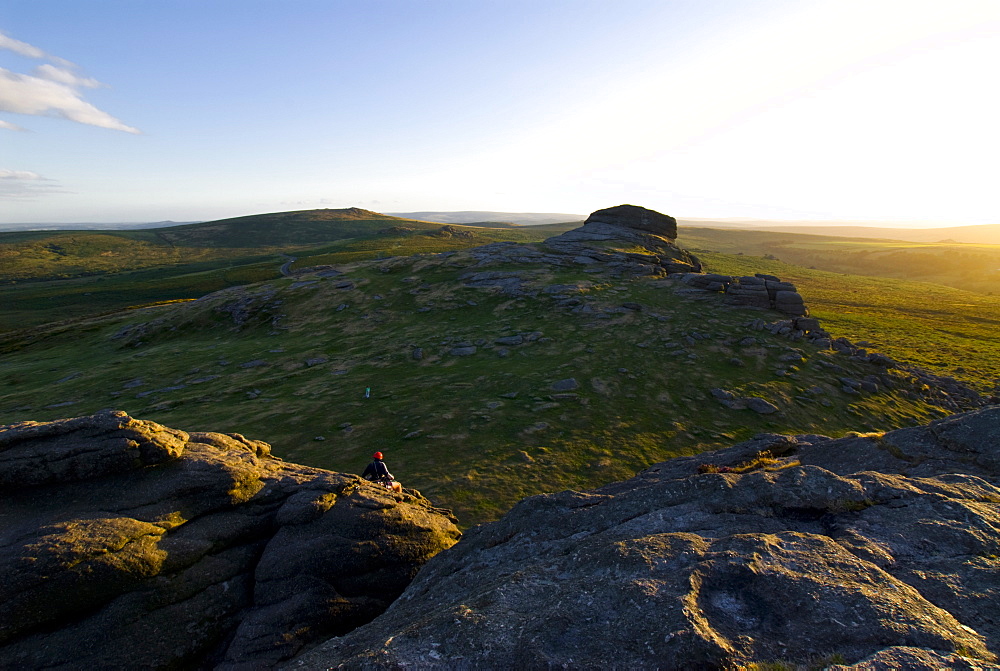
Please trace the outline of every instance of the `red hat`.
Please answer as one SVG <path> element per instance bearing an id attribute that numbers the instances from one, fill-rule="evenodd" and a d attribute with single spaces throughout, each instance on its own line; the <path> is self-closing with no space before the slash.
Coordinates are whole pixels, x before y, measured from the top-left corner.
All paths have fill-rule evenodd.
<path id="1" fill-rule="evenodd" d="M 379 459 L 379 460 L 383 459 L 383 454 L 379 451 L 377 452 L 375 452 L 373 456 L 374 459 Z"/>

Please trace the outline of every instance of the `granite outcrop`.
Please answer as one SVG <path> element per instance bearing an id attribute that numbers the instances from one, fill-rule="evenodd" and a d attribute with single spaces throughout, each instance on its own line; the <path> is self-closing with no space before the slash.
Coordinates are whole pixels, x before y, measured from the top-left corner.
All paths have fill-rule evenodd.
<path id="1" fill-rule="evenodd" d="M 948 417 L 925 426 L 833 439 L 823 436 L 762 434 L 731 448 L 672 460 L 647 469 L 633 479 L 589 492 L 569 491 L 525 499 L 500 521 L 474 528 L 455 546 L 431 559 L 395 604 L 375 621 L 344 636 L 333 638 L 290 664 L 288 668 L 598 668 L 725 669 L 767 663 L 816 668 L 997 668 L 1000 622 L 995 613 L 1000 574 L 1000 406 Z"/>
<path id="2" fill-rule="evenodd" d="M 428 557 L 454 544 L 460 535 L 452 517 L 411 489 L 398 495 L 358 477 L 288 463 L 271 456 L 268 444 L 235 434 L 187 432 L 136 419 L 118 410 L 45 423 L 27 422 L 0 427 L 0 639 L 0 668 L 215 668 L 227 670 L 269 668 L 328 636 L 345 633 L 379 615 L 402 591 Z"/>
<path id="3" fill-rule="evenodd" d="M 633 263 L 662 269 L 661 272 L 700 272 L 701 265 L 697 258 L 674 244 L 677 234 L 677 224 L 674 218 L 646 208 L 632 205 L 621 205 L 593 212 L 581 227 L 546 240 L 544 246 L 561 254 L 571 257 L 575 264 L 589 264 L 598 262 L 613 263 Z"/>
<path id="4" fill-rule="evenodd" d="M 784 281 L 774 275 L 758 274 L 751 276 L 731 276 L 716 274 L 686 273 L 682 279 L 686 284 L 707 291 L 725 293 L 725 303 L 731 305 L 771 309 L 792 316 L 807 316 L 808 312 L 803 299 L 792 283 Z"/>

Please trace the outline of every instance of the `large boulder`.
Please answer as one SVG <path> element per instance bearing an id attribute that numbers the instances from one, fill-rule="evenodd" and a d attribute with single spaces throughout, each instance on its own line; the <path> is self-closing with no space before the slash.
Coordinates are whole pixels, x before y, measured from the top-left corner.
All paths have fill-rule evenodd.
<path id="1" fill-rule="evenodd" d="M 589 224 L 604 224 L 647 232 L 669 240 L 674 240 L 677 236 L 677 221 L 672 217 L 643 207 L 626 204 L 599 210 L 592 213 L 585 222 L 585 226 Z"/>
<path id="2" fill-rule="evenodd" d="M 649 668 L 682 669 L 736 668 L 753 663 L 780 663 L 790 669 L 832 659 L 865 668 L 943 668 L 994 668 L 1000 640 L 1000 621 L 994 616 L 1000 581 L 1000 407 L 955 416 L 923 427 L 833 440 L 819 436 L 762 435 L 727 450 L 680 458 L 652 467 L 635 478 L 588 493 L 570 492 L 526 498 L 501 521 L 472 529 L 459 544 L 431 559 L 393 608 L 367 626 L 331 640 L 289 664 L 291 668 Z"/>
<path id="3" fill-rule="evenodd" d="M 730 277 L 725 285 L 726 300 L 727 304 L 763 308 L 770 308 L 791 316 L 802 317 L 808 314 L 803 298 L 796 290 L 792 283 L 784 282 L 773 276 L 758 274 L 756 276 Z"/>
<path id="4" fill-rule="evenodd" d="M 187 668 L 212 665 L 222 669 L 269 668 L 322 638 L 345 633 L 377 616 L 400 594 L 426 559 L 458 540 L 454 519 L 412 490 L 398 495 L 353 476 L 287 463 L 270 456 L 269 445 L 236 434 L 188 433 L 110 411 L 87 417 L 45 423 L 25 422 L 0 428 L 0 608 L 0 668 Z"/>
<path id="5" fill-rule="evenodd" d="M 585 264 L 597 262 L 617 264 L 625 270 L 633 269 L 637 272 L 647 272 L 652 267 L 668 273 L 685 272 L 699 272 L 702 266 L 693 255 L 675 245 L 677 227 L 675 218 L 642 207 L 631 205 L 621 205 L 593 212 L 581 227 L 545 240 L 545 247 L 555 252 L 574 258 L 576 263 Z"/>

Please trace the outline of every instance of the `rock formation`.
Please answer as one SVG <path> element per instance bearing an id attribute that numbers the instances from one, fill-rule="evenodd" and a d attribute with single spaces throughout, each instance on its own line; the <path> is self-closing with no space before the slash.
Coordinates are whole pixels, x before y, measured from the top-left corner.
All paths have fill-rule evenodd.
<path id="1" fill-rule="evenodd" d="M 673 217 L 633 205 L 622 205 L 593 212 L 582 226 L 546 240 L 541 247 L 508 242 L 488 244 L 469 251 L 479 262 L 476 269 L 466 272 L 461 278 L 467 286 L 479 287 L 494 286 L 511 295 L 535 294 L 528 286 L 530 274 L 524 271 L 488 271 L 481 268 L 499 264 L 533 263 L 555 266 L 592 265 L 603 266 L 614 275 L 671 275 L 692 287 L 707 291 L 725 293 L 727 304 L 776 310 L 791 316 L 806 316 L 808 312 L 802 298 L 793 285 L 774 276 L 759 274 L 752 277 L 736 277 L 702 272 L 702 265 L 696 257 L 675 244 L 677 225 Z"/>
<path id="2" fill-rule="evenodd" d="M 630 262 L 661 267 L 668 272 L 699 272 L 701 267 L 697 259 L 674 244 L 678 232 L 675 218 L 644 208 L 631 205 L 621 205 L 593 212 L 581 227 L 546 240 L 545 246 L 560 253 L 572 256 L 575 263 L 614 262 Z"/>
<path id="3" fill-rule="evenodd" d="M 269 668 L 319 639 L 346 632 L 378 615 L 400 594 L 423 562 L 455 542 L 459 534 L 452 518 L 412 490 L 398 496 L 354 476 L 286 463 L 270 456 L 269 445 L 236 434 L 188 433 L 132 418 L 122 412 L 108 411 L 91 416 L 45 423 L 25 422 L 0 428 L 0 620 L 0 668 L 189 668 L 209 665 L 221 669 Z"/>
<path id="4" fill-rule="evenodd" d="M 729 449 L 676 459 L 651 467 L 633 479 L 587 493 L 571 491 L 525 499 L 500 521 L 472 529 L 458 545 L 432 558 L 392 608 L 370 624 L 320 646 L 290 664 L 295 669 L 358 668 L 732 668 L 753 662 L 799 664 L 860 663 L 856 668 L 994 668 L 1000 639 L 996 605 L 1000 582 L 1000 407 L 945 418 L 926 426 L 832 440 L 821 436 L 762 435 Z"/>
<path id="5" fill-rule="evenodd" d="M 792 283 L 782 281 L 773 275 L 757 274 L 753 277 L 745 276 L 740 277 L 715 274 L 686 273 L 682 280 L 688 285 L 708 291 L 725 293 L 726 304 L 771 309 L 793 316 L 806 316 L 808 312 L 803 299 Z"/>
<path id="6" fill-rule="evenodd" d="M 600 225 L 619 227 L 646 232 L 673 241 L 677 236 L 677 226 L 675 218 L 642 207 L 630 205 L 621 205 L 596 211 L 591 214 L 585 222 L 582 230 L 596 231 Z"/>

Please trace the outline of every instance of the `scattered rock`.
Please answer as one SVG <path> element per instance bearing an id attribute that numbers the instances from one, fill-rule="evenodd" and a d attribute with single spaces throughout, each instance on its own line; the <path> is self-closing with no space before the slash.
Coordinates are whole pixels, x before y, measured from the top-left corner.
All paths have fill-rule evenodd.
<path id="1" fill-rule="evenodd" d="M 771 414 L 776 412 L 780 409 L 776 405 L 762 398 L 756 397 L 749 397 L 745 399 L 746 407 L 760 414 Z"/>
<path id="2" fill-rule="evenodd" d="M 555 391 L 571 391 L 579 388 L 579 384 L 575 378 L 567 378 L 565 379 L 559 380 L 553 383 L 550 388 Z"/>
<path id="3" fill-rule="evenodd" d="M 549 428 L 549 424 L 545 422 L 538 422 L 522 430 L 522 433 L 528 434 L 532 434 Z"/>

